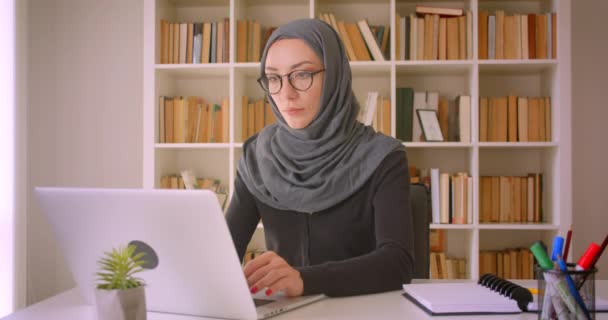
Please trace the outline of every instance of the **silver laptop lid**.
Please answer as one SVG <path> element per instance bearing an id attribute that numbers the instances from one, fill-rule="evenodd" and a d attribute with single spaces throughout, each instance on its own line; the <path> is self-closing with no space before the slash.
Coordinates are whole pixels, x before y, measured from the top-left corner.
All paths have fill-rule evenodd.
<path id="1" fill-rule="evenodd" d="M 94 304 L 94 290 L 96 282 L 97 262 L 103 253 L 119 246 L 124 246 L 133 241 L 140 241 L 151 247 L 158 258 L 157 266 L 138 275 L 146 282 L 146 299 L 148 310 L 152 311 L 235 319 L 256 319 L 256 311 L 224 217 L 214 193 L 202 190 L 87 189 L 81 188 L 39 188 L 35 190 L 41 208 L 53 228 L 71 272 L 88 304 Z"/>

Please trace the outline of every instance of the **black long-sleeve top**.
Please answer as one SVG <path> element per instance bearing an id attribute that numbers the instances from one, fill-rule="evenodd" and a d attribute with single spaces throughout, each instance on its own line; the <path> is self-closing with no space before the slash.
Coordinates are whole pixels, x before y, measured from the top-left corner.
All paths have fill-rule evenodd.
<path id="1" fill-rule="evenodd" d="M 400 289 L 402 284 L 410 282 L 414 271 L 413 226 L 409 195 L 409 174 L 405 151 L 395 151 L 387 156 L 364 185 L 347 199 L 323 211 L 312 213 L 279 210 L 262 203 L 251 194 L 237 172 L 233 196 L 227 212 L 227 222 L 238 253 L 241 259 L 260 219 L 263 223 L 267 249 L 275 252 L 300 272 L 304 285 L 304 294 L 324 293 L 329 296 L 345 296 L 381 292 Z"/>

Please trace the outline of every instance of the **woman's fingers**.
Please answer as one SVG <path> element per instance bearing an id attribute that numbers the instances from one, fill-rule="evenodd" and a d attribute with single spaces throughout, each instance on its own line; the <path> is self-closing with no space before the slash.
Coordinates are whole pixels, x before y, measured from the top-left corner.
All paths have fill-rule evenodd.
<path id="1" fill-rule="evenodd" d="M 254 283 L 253 288 L 252 286 L 252 291 L 256 291 L 265 288 L 270 288 L 277 282 L 281 279 L 289 275 L 289 268 L 283 267 L 284 268 L 274 269 L 270 270 L 267 274 L 258 281 Z M 267 295 L 272 294 L 267 291 Z M 276 293 L 276 290 L 271 291 Z"/>
<path id="2" fill-rule="evenodd" d="M 248 277 L 246 278 L 247 282 L 250 287 L 268 274 L 269 270 L 270 271 L 275 267 L 272 262 L 269 262 L 269 263 L 259 268 Z"/>
<path id="3" fill-rule="evenodd" d="M 266 265 L 276 257 L 278 257 L 275 253 L 271 251 L 267 251 L 258 257 L 250 261 L 244 266 L 243 271 L 245 275 L 246 278 L 248 278 L 255 272 L 260 268 Z"/>
<path id="4" fill-rule="evenodd" d="M 298 271 L 292 269 L 288 275 L 277 280 L 272 285 L 268 286 L 269 294 L 283 290 L 287 296 L 291 297 L 298 296 L 302 295 L 303 291 L 303 282 L 300 276 Z"/>
<path id="5" fill-rule="evenodd" d="M 270 251 L 263 254 L 257 258 L 249 262 L 243 269 L 252 293 L 254 293 L 264 288 L 268 288 L 266 292 L 267 296 L 279 291 L 285 291 L 286 295 L 291 296 L 298 296 L 303 294 L 303 281 L 299 272 L 288 264 L 285 260 L 273 252 Z"/>

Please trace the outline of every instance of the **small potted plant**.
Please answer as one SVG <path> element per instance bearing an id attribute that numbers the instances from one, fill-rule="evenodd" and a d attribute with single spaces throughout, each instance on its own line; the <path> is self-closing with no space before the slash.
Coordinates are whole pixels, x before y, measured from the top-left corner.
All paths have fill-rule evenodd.
<path id="1" fill-rule="evenodd" d="M 130 245 L 125 248 L 121 247 L 114 249 L 110 252 L 105 252 L 103 257 L 98 261 L 101 271 L 97 273 L 99 284 L 98 282 L 96 293 L 96 304 L 98 320 L 146 320 L 146 315 L 145 289 L 143 280 L 133 275 L 144 270 L 141 265 L 146 262 L 143 260 L 144 252 L 135 254 L 135 245 Z"/>

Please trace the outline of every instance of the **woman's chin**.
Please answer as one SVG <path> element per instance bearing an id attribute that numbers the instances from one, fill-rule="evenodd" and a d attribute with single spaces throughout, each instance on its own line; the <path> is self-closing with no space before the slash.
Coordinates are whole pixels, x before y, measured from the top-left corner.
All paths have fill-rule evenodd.
<path id="1" fill-rule="evenodd" d="M 300 120 L 301 119 L 286 119 L 287 124 L 293 129 L 302 129 L 306 128 L 309 124 L 309 122 Z"/>

